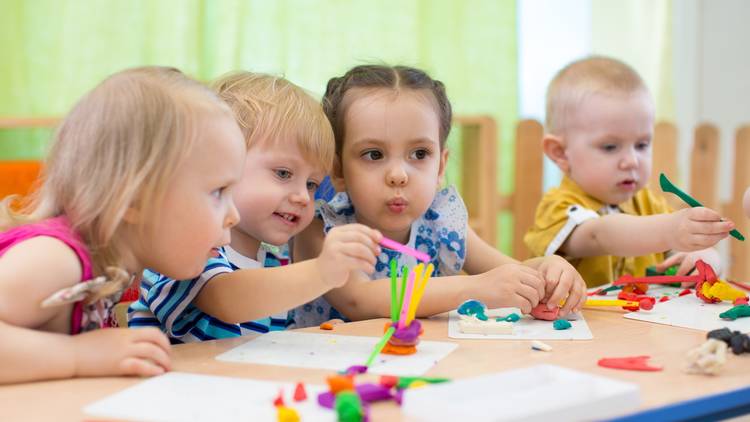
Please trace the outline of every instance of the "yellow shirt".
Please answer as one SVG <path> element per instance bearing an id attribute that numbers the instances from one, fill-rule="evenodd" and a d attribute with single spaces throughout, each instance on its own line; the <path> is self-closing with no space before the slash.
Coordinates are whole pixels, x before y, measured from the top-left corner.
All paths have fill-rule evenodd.
<path id="1" fill-rule="evenodd" d="M 559 187 L 551 190 L 545 194 L 537 208 L 534 226 L 525 234 L 524 241 L 534 256 L 544 256 L 554 254 L 578 225 L 589 219 L 612 213 L 622 213 L 639 216 L 644 216 L 672 212 L 664 198 L 656 195 L 647 188 L 640 190 L 628 201 L 617 206 L 607 205 L 590 196 L 568 177 L 564 177 Z M 610 255 L 580 258 L 566 258 L 579 272 L 589 288 L 612 282 L 624 274 L 631 274 L 635 276 L 644 276 L 647 267 L 661 262 L 666 256 L 661 252 L 637 257 L 616 257 Z"/>

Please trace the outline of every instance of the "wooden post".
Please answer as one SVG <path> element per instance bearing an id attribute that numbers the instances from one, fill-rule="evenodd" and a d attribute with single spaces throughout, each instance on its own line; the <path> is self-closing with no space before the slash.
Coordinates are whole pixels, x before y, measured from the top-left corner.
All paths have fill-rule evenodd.
<path id="1" fill-rule="evenodd" d="M 454 122 L 461 127 L 461 140 L 463 160 L 461 164 L 462 180 L 461 192 L 469 214 L 469 223 L 479 236 L 491 245 L 496 247 L 496 220 L 497 216 L 496 199 L 498 194 L 497 185 L 497 155 L 496 151 L 497 135 L 497 127 L 494 120 L 488 116 L 474 116 L 470 117 L 455 117 Z"/>
<path id="2" fill-rule="evenodd" d="M 675 209 L 684 208 L 686 205 L 675 195 L 663 193 L 660 188 L 659 179 L 660 172 L 666 174 L 669 179 L 680 186 L 684 185 L 679 177 L 677 152 L 678 136 L 678 131 L 674 124 L 666 122 L 658 122 L 654 129 L 654 135 L 652 143 L 652 168 L 649 186 L 652 191 L 657 194 L 663 195 L 671 207 Z"/>
<path id="3" fill-rule="evenodd" d="M 61 118 L 55 117 L 9 117 L 0 117 L 0 129 L 32 128 L 54 128 L 59 122 Z"/>
<path id="4" fill-rule="evenodd" d="M 530 252 L 523 241 L 524 234 L 533 226 L 536 208 L 542 198 L 543 178 L 543 162 L 542 139 L 544 133 L 542 125 L 537 120 L 524 120 L 518 123 L 516 131 L 515 158 L 515 187 L 510 207 L 513 213 L 513 240 L 512 249 L 513 257 L 519 260 L 530 258 Z"/>
<path id="5" fill-rule="evenodd" d="M 750 230 L 750 226 L 742 208 L 742 200 L 744 192 L 750 185 L 750 168 L 747 164 L 747 159 L 750 155 L 750 126 L 742 126 L 737 130 L 735 138 L 734 168 L 732 200 L 725 208 L 724 214 L 735 223 L 737 228 L 743 235 L 748 236 Z M 730 255 L 729 274 L 731 278 L 745 282 L 750 281 L 750 240 L 740 241 L 733 238 L 729 238 Z"/>
<path id="6" fill-rule="evenodd" d="M 690 194 L 704 206 L 718 211 L 718 197 L 716 188 L 717 182 L 719 134 L 718 130 L 714 125 L 708 124 L 702 124 L 696 128 L 691 160 L 690 187 Z"/>

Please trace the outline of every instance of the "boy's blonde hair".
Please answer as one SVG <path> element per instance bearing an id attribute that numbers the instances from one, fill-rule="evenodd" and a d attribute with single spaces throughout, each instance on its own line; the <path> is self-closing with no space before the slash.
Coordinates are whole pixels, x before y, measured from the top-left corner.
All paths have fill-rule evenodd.
<path id="1" fill-rule="evenodd" d="M 97 274 L 108 266 L 120 266 L 121 253 L 128 247 L 123 244 L 123 218 L 129 207 L 136 206 L 145 220 L 158 211 L 161 201 L 175 170 L 188 154 L 206 114 L 224 115 L 231 118 L 230 110 L 210 89 L 188 78 L 177 69 L 161 67 L 143 67 L 123 71 L 112 75 L 79 100 L 58 128 L 44 165 L 40 188 L 20 215 L 9 210 L 10 199 L 6 199 L 0 209 L 0 229 L 57 216 L 64 215 L 89 248 Z"/>
<path id="2" fill-rule="evenodd" d="M 564 133 L 571 111 L 578 107 L 583 99 L 588 95 L 597 93 L 614 94 L 631 94 L 640 91 L 649 93 L 645 83 L 635 70 L 623 62 L 612 58 L 600 56 L 592 56 L 571 63 L 559 71 L 549 84 L 546 100 L 546 129 L 548 133 L 559 135 Z"/>
<path id="3" fill-rule="evenodd" d="M 225 75 L 211 85 L 221 98 L 230 106 L 243 133 L 248 150 L 261 143 L 274 144 L 292 138 L 307 160 L 322 167 L 327 173 L 331 170 L 334 154 L 334 143 L 333 132 L 320 104 L 309 94 L 298 86 L 283 78 L 265 74 L 246 72 L 242 71 Z"/>

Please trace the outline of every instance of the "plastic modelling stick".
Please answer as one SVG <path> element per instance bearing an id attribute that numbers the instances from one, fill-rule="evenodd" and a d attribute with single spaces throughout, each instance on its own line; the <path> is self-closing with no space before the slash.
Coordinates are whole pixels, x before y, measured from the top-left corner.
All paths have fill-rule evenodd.
<path id="1" fill-rule="evenodd" d="M 686 203 L 692 207 L 702 207 L 703 205 L 688 194 L 684 192 L 672 184 L 663 172 L 660 175 L 660 185 L 661 189 L 665 192 L 673 193 L 676 195 Z M 737 230 L 733 229 L 730 233 L 730 235 L 741 241 L 745 240 L 744 236 Z"/>
<path id="2" fill-rule="evenodd" d="M 430 261 L 430 257 L 425 253 L 416 250 L 412 248 L 385 237 L 383 237 L 380 242 L 382 246 L 414 257 L 418 260 L 428 263 Z"/>

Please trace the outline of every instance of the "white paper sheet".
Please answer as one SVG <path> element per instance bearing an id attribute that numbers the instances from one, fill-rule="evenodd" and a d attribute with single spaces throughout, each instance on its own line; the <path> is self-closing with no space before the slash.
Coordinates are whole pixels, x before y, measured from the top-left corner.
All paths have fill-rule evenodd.
<path id="1" fill-rule="evenodd" d="M 538 365 L 439 384 L 430 385 L 420 388 L 406 390 L 402 406 L 404 414 L 411 419 L 422 421 L 470 421 L 475 422 L 509 420 L 534 421 L 558 421 L 599 420 L 639 410 L 640 393 L 637 385 L 552 365 Z"/>
<path id="2" fill-rule="evenodd" d="M 336 415 L 334 411 L 320 407 L 317 402 L 318 393 L 329 390 L 327 386 L 305 385 L 308 399 L 299 403 L 293 400 L 294 383 L 264 381 L 173 372 L 152 378 L 84 407 L 84 413 L 97 417 L 144 421 L 178 421 L 182 422 L 205 421 L 277 421 L 277 411 L 272 402 L 283 387 L 285 404 L 297 411 L 303 421 L 336 421 Z"/>
<path id="3" fill-rule="evenodd" d="M 632 312 L 624 315 L 625 318 L 693 329 L 707 331 L 725 327 L 743 332 L 750 332 L 750 318 L 740 318 L 733 321 L 720 319 L 719 315 L 735 306 L 728 302 L 712 304 L 705 303 L 694 294 L 677 297 L 665 302 L 657 302 L 652 310 Z"/>
<path id="4" fill-rule="evenodd" d="M 343 370 L 353 365 L 364 365 L 380 338 L 309 333 L 286 331 L 279 331 L 265 334 L 255 338 L 216 357 L 217 360 L 233 362 L 327 369 L 335 371 Z M 401 376 L 409 376 L 422 375 L 436 363 L 455 349 L 458 344 L 446 342 L 420 341 L 415 355 L 401 356 L 380 354 L 370 367 L 368 372 Z"/>

